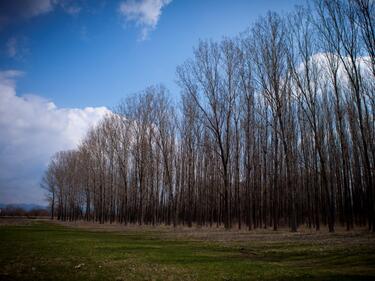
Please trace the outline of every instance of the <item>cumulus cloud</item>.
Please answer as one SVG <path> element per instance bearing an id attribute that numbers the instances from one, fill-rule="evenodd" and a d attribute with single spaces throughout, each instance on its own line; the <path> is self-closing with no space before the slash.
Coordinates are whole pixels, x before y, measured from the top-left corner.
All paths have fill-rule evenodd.
<path id="1" fill-rule="evenodd" d="M 147 39 L 149 32 L 155 29 L 162 13 L 162 9 L 173 0 L 138 0 L 140 1 L 132 0 L 128 0 L 120 3 L 119 10 L 120 14 L 125 17 L 126 21 L 131 22 L 135 22 L 136 25 L 141 28 L 141 39 L 143 40 Z"/>
<path id="2" fill-rule="evenodd" d="M 88 129 L 110 112 L 106 107 L 70 108 L 59 108 L 54 103 L 36 95 L 26 95 L 20 96 L 16 94 L 15 79 L 23 75 L 21 71 L 0 71 L 0 203 L 19 203 L 23 202 L 43 204 L 43 190 L 39 187 L 42 174 L 47 165 L 50 158 L 56 151 L 76 148 Z"/>
<path id="3" fill-rule="evenodd" d="M 308 62 L 311 68 L 313 65 L 317 70 L 319 74 L 319 82 L 330 82 L 330 61 L 335 61 L 338 67 L 337 74 L 339 78 L 339 82 L 345 85 L 350 83 L 349 78 L 344 66 L 343 61 L 344 61 L 346 65 L 351 65 L 350 57 L 344 57 L 342 61 L 336 54 L 330 53 L 316 53 L 310 57 Z M 366 83 L 367 77 L 371 77 L 371 65 L 370 67 L 371 59 L 369 56 L 363 56 L 357 58 L 355 62 L 363 77 L 365 81 L 361 82 Z M 305 66 L 303 62 L 298 66 L 298 71 L 302 72 Z"/>

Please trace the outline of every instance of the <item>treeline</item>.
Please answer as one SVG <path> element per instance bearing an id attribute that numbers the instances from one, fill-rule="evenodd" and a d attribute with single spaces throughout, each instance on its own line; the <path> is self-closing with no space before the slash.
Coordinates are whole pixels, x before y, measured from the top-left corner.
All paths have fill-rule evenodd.
<path id="1" fill-rule="evenodd" d="M 48 191 L 52 215 L 61 220 L 90 220 L 102 223 L 111 222 L 148 224 L 199 225 L 252 228 L 289 226 L 295 232 L 300 224 L 319 230 L 322 224 L 334 232 L 335 225 L 344 225 L 348 229 L 358 226 L 367 226 L 375 232 L 375 141 L 375 2 L 368 0 L 318 0 L 310 3 L 311 7 L 298 7 L 285 17 L 272 12 L 259 19 L 253 26 L 236 38 L 226 38 L 219 42 L 201 41 L 195 50 L 193 57 L 177 68 L 177 78 L 181 93 L 178 106 L 171 100 L 168 91 L 162 86 L 151 87 L 123 101 L 114 112 L 89 132 L 77 150 L 59 152 L 52 158 L 42 183 Z"/>
<path id="2" fill-rule="evenodd" d="M 3 216 L 8 217 L 6 216 L 23 217 L 47 217 L 50 215 L 48 210 L 44 208 L 35 208 L 29 209 L 29 210 L 16 205 L 7 205 L 5 206 L 0 208 L 0 217 Z"/>

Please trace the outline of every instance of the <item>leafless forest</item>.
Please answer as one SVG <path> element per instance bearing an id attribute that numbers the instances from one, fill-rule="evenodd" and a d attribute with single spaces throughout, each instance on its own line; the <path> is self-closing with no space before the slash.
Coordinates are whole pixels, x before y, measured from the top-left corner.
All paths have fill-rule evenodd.
<path id="1" fill-rule="evenodd" d="M 356 226 L 365 226 L 375 232 L 375 0 L 316 0 L 284 16 L 269 12 L 236 38 L 225 38 L 219 42 L 201 41 L 195 49 L 191 58 L 177 68 L 177 81 L 180 88 L 180 97 L 172 100 L 168 90 L 162 86 L 153 86 L 122 101 L 99 125 L 88 132 L 78 149 L 58 152 L 51 160 L 41 184 L 47 191 L 53 217 L 63 220 L 83 220 L 121 223 L 218 226 L 254 229 L 288 227 L 295 232 L 301 224 L 318 230 L 324 226 L 332 233 L 338 225 L 351 229 Z"/>

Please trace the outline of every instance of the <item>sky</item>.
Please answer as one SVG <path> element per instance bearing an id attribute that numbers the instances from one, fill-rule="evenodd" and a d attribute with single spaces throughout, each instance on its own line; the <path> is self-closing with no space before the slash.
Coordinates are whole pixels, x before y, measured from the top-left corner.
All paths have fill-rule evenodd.
<path id="1" fill-rule="evenodd" d="M 154 0 L 75 0 L 0 0 L 0 203 L 32 203 L 45 205 L 44 192 L 40 187 L 41 176 L 51 156 L 57 151 L 76 148 L 89 128 L 93 126 L 126 96 L 138 92 L 151 85 L 162 84 L 168 88 L 173 98 L 178 99 L 179 89 L 176 84 L 176 67 L 192 56 L 194 46 L 202 39 L 219 40 L 224 37 L 236 36 L 269 10 L 285 14 L 297 4 L 304 4 L 303 0 Z"/>

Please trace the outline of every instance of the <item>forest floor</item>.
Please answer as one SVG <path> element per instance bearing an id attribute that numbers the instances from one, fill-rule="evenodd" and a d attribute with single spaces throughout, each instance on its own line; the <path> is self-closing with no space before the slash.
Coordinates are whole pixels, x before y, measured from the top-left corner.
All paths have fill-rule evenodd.
<path id="1" fill-rule="evenodd" d="M 156 227 L 125 226 L 116 224 L 62 223 L 46 220 L 10 219 L 0 218 L 0 280 L 112 280 L 116 281 L 127 280 L 266 280 L 375 280 L 375 235 L 363 229 L 348 232 L 340 229 L 335 233 L 329 233 L 325 230 L 318 232 L 307 229 L 301 229 L 296 233 L 291 233 L 287 230 L 273 231 L 264 229 L 252 231 L 225 230 L 221 228 L 192 228 L 180 227 L 176 228 L 164 226 Z"/>

